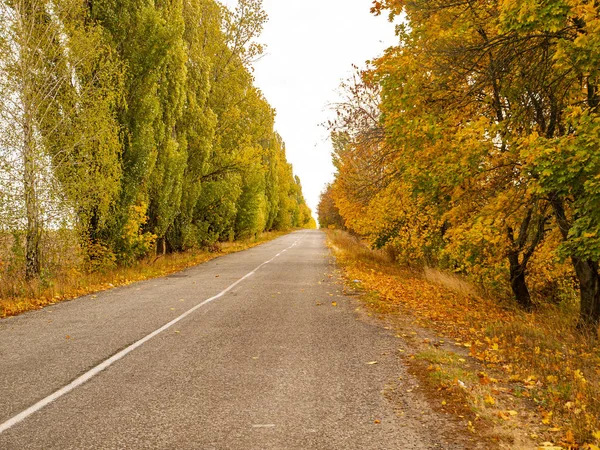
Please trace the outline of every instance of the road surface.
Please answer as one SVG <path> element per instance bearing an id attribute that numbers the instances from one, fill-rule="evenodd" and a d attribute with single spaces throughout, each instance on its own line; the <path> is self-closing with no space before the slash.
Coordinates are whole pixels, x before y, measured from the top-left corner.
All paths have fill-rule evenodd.
<path id="1" fill-rule="evenodd" d="M 341 287 L 322 232 L 301 230 L 244 252 L 232 254 L 170 276 L 104 292 L 0 321 L 0 449 L 101 449 L 144 448 L 237 449 L 413 449 L 458 448 L 446 440 L 447 425 L 417 395 L 402 394 L 410 380 L 396 353 L 397 339 L 385 328 L 359 320 L 354 312 L 356 299 L 340 296 Z"/>

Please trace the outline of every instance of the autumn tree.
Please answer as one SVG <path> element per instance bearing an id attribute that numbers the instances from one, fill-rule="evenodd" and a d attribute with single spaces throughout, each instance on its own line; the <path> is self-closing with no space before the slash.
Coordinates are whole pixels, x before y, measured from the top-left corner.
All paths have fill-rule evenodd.
<path id="1" fill-rule="evenodd" d="M 598 267 L 594 240 L 597 220 L 588 205 L 594 204 L 593 187 L 595 128 L 591 125 L 598 105 L 596 47 L 598 36 L 598 6 L 589 2 L 539 2 L 517 1 L 488 3 L 390 0 L 373 2 L 376 15 L 386 10 L 392 18 L 402 14 L 406 21 L 397 30 L 402 45 L 389 50 L 374 64 L 373 77 L 381 88 L 381 126 L 385 135 L 383 148 L 373 150 L 375 156 L 393 155 L 391 161 L 375 164 L 390 174 L 389 183 L 374 190 L 360 211 L 378 213 L 373 207 L 381 198 L 388 208 L 380 208 L 379 223 L 391 223 L 391 231 L 382 234 L 397 238 L 415 227 L 388 215 L 391 198 L 400 199 L 399 209 L 409 213 L 404 217 L 430 216 L 426 229 L 437 228 L 441 232 L 424 234 L 423 244 L 428 247 L 434 240 L 440 262 L 454 270 L 490 278 L 485 271 L 505 260 L 511 289 L 519 304 L 530 309 L 531 299 L 526 279 L 529 264 L 546 235 L 556 226 L 565 240 L 559 252 L 570 257 L 581 285 L 581 324 L 598 324 Z M 341 134 L 339 157 L 341 169 L 336 184 L 341 215 L 362 203 L 350 193 L 360 185 L 361 170 L 356 170 L 356 181 L 348 177 L 354 156 L 363 154 L 365 149 L 351 136 Z M 360 120 L 349 120 L 362 129 Z"/>
<path id="2" fill-rule="evenodd" d="M 344 229 L 343 219 L 338 209 L 332 196 L 332 185 L 328 184 L 321 194 L 317 210 L 319 224 L 321 228 L 331 228 Z"/>
<path id="3" fill-rule="evenodd" d="M 535 115 L 537 127 L 521 141 L 521 149 L 536 177 L 540 194 L 548 198 L 564 242 L 561 248 L 563 254 L 570 257 L 579 282 L 581 301 L 580 326 L 597 326 L 600 322 L 600 279 L 598 274 L 600 221 L 597 212 L 597 175 L 600 169 L 598 157 L 598 120 L 600 100 L 598 89 L 598 65 L 600 61 L 597 50 L 600 39 L 600 7 L 596 2 L 576 1 L 572 2 L 559 2 L 555 5 L 541 3 L 527 8 L 527 18 L 524 14 L 526 5 L 520 2 L 508 3 L 502 11 L 501 26 L 504 33 L 542 49 L 546 71 L 537 81 L 544 95 L 531 99 L 531 107 Z"/>

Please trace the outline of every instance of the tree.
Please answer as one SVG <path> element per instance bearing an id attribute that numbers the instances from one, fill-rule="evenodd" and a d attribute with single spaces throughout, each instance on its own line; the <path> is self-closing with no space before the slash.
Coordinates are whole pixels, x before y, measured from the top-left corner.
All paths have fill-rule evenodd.
<path id="1" fill-rule="evenodd" d="M 89 270 L 99 270 L 118 263 L 130 264 L 155 250 L 159 254 L 213 244 L 218 241 L 255 236 L 264 231 L 310 224 L 311 215 L 302 195 L 302 187 L 286 160 L 283 141 L 274 130 L 274 111 L 253 83 L 251 63 L 263 50 L 255 41 L 267 19 L 260 0 L 242 0 L 233 12 L 213 0 L 174 0 L 159 2 L 147 0 L 78 2 L 74 0 L 0 0 L 0 93 L 6 101 L 0 105 L 0 229 L 14 234 L 14 255 L 20 255 L 21 233 L 25 236 L 23 264 L 28 281 L 38 278 L 43 268 L 42 237 L 62 231 L 74 237 L 70 251 Z"/>
<path id="2" fill-rule="evenodd" d="M 66 0 L 56 4 L 40 0 L 21 0 L 0 3 L 0 15 L 3 19 L 0 25 L 0 89 L 9 101 L 1 106 L 0 120 L 5 128 L 6 147 L 20 154 L 21 183 L 26 233 L 26 279 L 31 280 L 37 278 L 41 270 L 41 240 L 49 202 L 64 201 L 74 214 L 83 238 L 82 245 L 86 248 L 88 229 L 104 223 L 118 191 L 120 141 L 118 127 L 114 118 L 114 107 L 117 101 L 120 72 L 120 67 L 111 57 L 102 30 L 90 21 L 86 9 L 79 3 Z M 60 191 L 53 185 L 54 179 L 60 184 Z"/>
<path id="3" fill-rule="evenodd" d="M 405 13 L 408 24 L 398 30 L 403 45 L 388 51 L 376 64 L 375 72 L 382 87 L 382 119 L 388 147 L 396 151 L 395 168 L 413 195 L 425 194 L 429 204 L 441 205 L 444 222 L 444 253 L 457 268 L 471 270 L 493 262 L 495 255 L 504 254 L 508 261 L 509 279 L 516 300 L 528 309 L 532 303 L 525 279 L 528 263 L 551 226 L 550 211 L 565 240 L 560 252 L 570 256 L 581 287 L 581 324 L 597 325 L 600 320 L 598 257 L 594 238 L 598 221 L 587 205 L 594 204 L 595 142 L 596 128 L 592 124 L 598 108 L 597 74 L 598 4 L 587 2 L 531 2 L 525 1 L 485 3 L 387 0 L 374 2 L 373 12 L 377 14 L 387 10 L 391 17 Z M 478 235 L 485 244 L 478 249 L 473 245 Z"/>
<path id="4" fill-rule="evenodd" d="M 187 161 L 185 165 L 181 195 L 180 210 L 167 232 L 167 243 L 170 250 L 181 251 L 197 243 L 197 232 L 194 223 L 194 211 L 203 192 L 203 186 L 208 170 L 209 159 L 213 144 L 217 119 L 207 102 L 210 88 L 211 59 L 207 47 L 210 41 L 206 36 L 217 36 L 220 30 L 219 9 L 217 4 L 209 0 L 190 0 L 183 3 L 183 18 L 185 22 L 183 37 L 187 50 L 185 99 L 181 121 L 177 126 L 178 134 L 187 141 Z"/>
<path id="5" fill-rule="evenodd" d="M 149 195 L 147 231 L 157 237 L 157 254 L 165 254 L 167 249 L 165 236 L 180 211 L 182 197 L 183 179 L 188 159 L 186 130 L 182 129 L 188 72 L 187 67 L 188 54 L 183 36 L 185 23 L 183 16 L 183 1 L 176 0 L 159 5 L 166 42 L 164 59 L 158 68 L 157 95 L 160 105 L 160 116 L 155 127 L 157 150 L 155 163 L 149 178 L 148 197 Z"/>
<path id="6" fill-rule="evenodd" d="M 344 229 L 344 223 L 339 211 L 332 196 L 332 184 L 328 184 L 321 194 L 317 210 L 319 226 L 322 228 L 331 228 Z"/>

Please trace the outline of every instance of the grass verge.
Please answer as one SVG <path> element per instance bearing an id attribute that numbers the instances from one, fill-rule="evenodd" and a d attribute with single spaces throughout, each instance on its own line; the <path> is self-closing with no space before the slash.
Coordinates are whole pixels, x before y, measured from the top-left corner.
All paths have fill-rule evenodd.
<path id="1" fill-rule="evenodd" d="M 20 297 L 0 298 L 0 318 L 16 315 L 28 311 L 38 309 L 64 301 L 144 280 L 165 276 L 208 261 L 220 256 L 245 250 L 286 234 L 286 232 L 269 232 L 261 235 L 255 239 L 221 244 L 218 251 L 213 252 L 196 250 L 181 253 L 165 255 L 158 258 L 154 257 L 144 259 L 131 266 L 117 268 L 103 272 L 85 273 L 74 268 L 57 278 L 53 279 L 45 286 L 30 286 L 27 290 L 31 294 Z"/>
<path id="2" fill-rule="evenodd" d="M 450 400 L 462 405 L 453 412 L 465 417 L 471 413 L 467 426 L 472 433 L 494 433 L 511 448 L 579 449 L 600 450 L 600 349 L 595 336 L 584 336 L 576 331 L 577 309 L 573 304 L 545 305 L 529 315 L 508 304 L 504 304 L 482 296 L 462 280 L 447 274 L 404 269 L 393 263 L 387 252 L 371 250 L 357 239 L 342 231 L 328 231 L 328 242 L 352 287 L 366 291 L 365 305 L 378 315 L 410 317 L 417 337 L 405 334 L 414 345 L 410 348 L 407 362 L 437 395 L 434 400 L 446 411 L 452 410 Z M 405 322 L 398 322 L 399 330 L 406 330 Z"/>

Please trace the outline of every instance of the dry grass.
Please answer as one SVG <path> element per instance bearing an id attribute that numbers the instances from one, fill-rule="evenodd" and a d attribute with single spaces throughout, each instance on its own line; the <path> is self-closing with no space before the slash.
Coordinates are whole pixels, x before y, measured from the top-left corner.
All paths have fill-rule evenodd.
<path id="1" fill-rule="evenodd" d="M 119 267 L 101 272 L 88 273 L 81 271 L 74 266 L 62 268 L 54 277 L 35 283 L 26 283 L 20 278 L 13 277 L 9 280 L 2 280 L 2 291 L 12 293 L 0 297 L 0 318 L 19 314 L 24 312 L 96 292 L 107 290 L 117 286 L 124 286 L 135 282 L 167 275 L 202 263 L 223 255 L 244 250 L 281 236 L 284 232 L 272 232 L 263 234 L 256 239 L 245 241 L 221 244 L 218 251 L 212 252 L 195 250 L 183 253 L 148 258 L 128 267 Z"/>
<path id="2" fill-rule="evenodd" d="M 469 352 L 469 360 L 480 365 L 501 388 L 493 389 L 487 402 L 472 405 L 477 408 L 521 402 L 520 406 L 534 422 L 522 423 L 522 415 L 508 417 L 499 410 L 497 421 L 509 421 L 529 430 L 537 442 L 552 442 L 561 448 L 581 448 L 596 449 L 600 444 L 600 349 L 596 336 L 581 335 L 575 328 L 578 313 L 576 305 L 566 302 L 558 305 L 543 304 L 533 313 L 527 314 L 512 306 L 482 296 L 464 280 L 429 269 L 421 274 L 399 268 L 384 257 L 381 252 L 372 252 L 356 239 L 337 231 L 328 233 L 332 248 L 350 280 L 359 279 L 364 290 L 377 292 L 379 300 L 411 312 L 417 324 L 433 330 Z"/>
<path id="3" fill-rule="evenodd" d="M 438 284 L 449 290 L 464 296 L 475 296 L 480 295 L 477 289 L 469 283 L 457 275 L 448 273 L 429 267 L 424 267 L 424 276 L 427 281 Z"/>
<path id="4" fill-rule="evenodd" d="M 334 251 L 343 251 L 347 257 L 378 264 L 389 264 L 393 262 L 392 257 L 384 250 L 373 250 L 369 248 L 357 237 L 342 231 L 329 231 L 329 236 L 335 236 L 335 239 L 330 240 L 330 244 Z"/>

